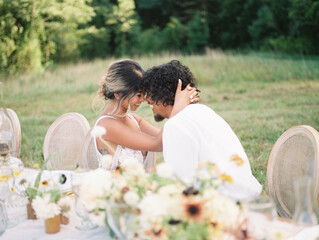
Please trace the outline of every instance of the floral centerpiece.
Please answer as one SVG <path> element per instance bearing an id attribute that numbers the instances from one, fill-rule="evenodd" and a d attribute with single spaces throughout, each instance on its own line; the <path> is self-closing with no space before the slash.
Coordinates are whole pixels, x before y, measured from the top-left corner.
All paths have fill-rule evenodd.
<path id="1" fill-rule="evenodd" d="M 73 211 L 74 203 L 71 197 L 65 194 L 60 192 L 61 184 L 64 184 L 66 176 L 63 174 L 46 179 L 39 181 L 39 186 L 37 190 L 37 194 L 33 200 L 32 205 L 38 218 L 45 220 L 47 233 L 54 233 L 60 231 L 60 223 L 68 224 L 68 220 L 64 217 L 68 217 L 70 212 Z"/>
<path id="2" fill-rule="evenodd" d="M 191 185 L 174 175 L 172 170 L 166 164 L 159 164 L 155 172 L 149 174 L 145 172 L 143 165 L 132 159 L 127 160 L 113 172 L 101 169 L 96 170 L 87 174 L 82 183 L 80 196 L 83 200 L 93 220 L 100 225 L 110 227 L 119 237 L 129 239 L 245 239 L 245 233 L 244 226 L 246 218 L 240 204 L 218 192 L 217 188 L 226 181 L 232 182 L 232 178 L 224 174 L 220 174 L 214 164 L 210 163 L 202 164 L 199 168 L 193 185 Z"/>
<path id="3" fill-rule="evenodd" d="M 48 158 L 42 165 L 36 178 L 34 182 L 32 181 L 30 182 L 25 179 L 22 179 L 19 184 L 25 188 L 25 193 L 29 200 L 28 213 L 28 218 L 35 219 L 36 217 L 45 220 L 46 224 L 46 233 L 54 233 L 60 231 L 60 223 L 64 224 L 68 224 L 69 213 L 73 211 L 74 205 L 72 198 L 65 193 L 62 193 L 60 190 L 67 180 L 65 174 L 48 174 L 48 177 L 44 178 L 42 174 L 45 168 Z M 35 216 L 29 216 L 30 213 Z"/>

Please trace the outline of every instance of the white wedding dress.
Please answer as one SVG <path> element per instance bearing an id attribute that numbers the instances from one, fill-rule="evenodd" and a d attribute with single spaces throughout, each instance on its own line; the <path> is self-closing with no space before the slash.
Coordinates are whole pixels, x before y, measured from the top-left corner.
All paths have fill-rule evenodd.
<path id="1" fill-rule="evenodd" d="M 110 169 L 111 171 L 115 170 L 117 166 L 121 165 L 125 160 L 126 159 L 135 159 L 139 162 L 143 164 L 146 171 L 150 171 L 155 165 L 154 153 L 152 152 L 148 152 L 146 156 L 147 157 L 144 157 L 141 151 L 132 149 L 118 145 L 113 157 L 113 161 L 112 165 Z M 94 143 L 98 160 L 99 160 L 99 164 L 101 167 L 101 162 L 100 160 L 102 156 L 102 155 L 97 148 L 96 139 L 94 136 Z M 94 126 L 97 126 L 98 122 L 102 119 L 107 118 L 111 118 L 116 119 L 116 118 L 112 116 L 105 115 L 98 118 Z M 132 114 L 128 113 L 127 113 L 130 118 L 136 123 L 140 131 L 140 125 L 139 127 L 138 123 Z"/>

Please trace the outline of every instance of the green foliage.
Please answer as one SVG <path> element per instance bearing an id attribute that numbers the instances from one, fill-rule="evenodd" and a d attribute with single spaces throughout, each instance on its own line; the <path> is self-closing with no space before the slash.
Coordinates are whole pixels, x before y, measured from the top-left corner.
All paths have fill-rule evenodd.
<path id="1" fill-rule="evenodd" d="M 87 5 L 85 0 L 78 1 L 78 0 L 63 1 L 57 0 L 40 0 L 36 1 L 30 0 L 4 0 L 0 2 L 0 41 L 1 45 L 0 50 L 0 71 L 12 73 L 19 71 L 42 71 L 44 67 L 52 60 L 75 60 L 79 55 L 78 51 L 79 33 L 79 26 L 89 21 L 94 14 L 93 9 Z"/>
<path id="2" fill-rule="evenodd" d="M 182 51 L 185 47 L 186 45 L 186 41 L 188 33 L 188 28 L 181 23 L 177 18 L 173 17 L 172 17 L 166 27 L 162 31 L 164 39 L 164 48 L 173 51 Z"/>
<path id="3" fill-rule="evenodd" d="M 137 36 L 137 44 L 136 46 L 138 50 L 138 53 L 143 54 L 154 54 L 159 52 L 164 48 L 163 45 L 163 37 L 160 31 L 156 26 L 155 28 L 151 28 L 140 32 Z"/>
<path id="4" fill-rule="evenodd" d="M 154 54 L 166 52 L 179 53 L 203 53 L 206 48 L 239 49 L 252 49 L 298 54 L 319 54 L 319 2 L 311 0 L 193 0 L 186 1 L 178 0 L 33 0 L 0 0 L 0 73 L 10 73 L 34 71 L 40 72 L 49 66 L 61 62 L 75 62 L 82 59 L 104 58 L 110 56 L 137 56 L 143 54 Z"/>
<path id="5" fill-rule="evenodd" d="M 79 44 L 79 48 L 78 48 L 80 52 L 81 58 L 85 59 L 104 58 L 109 55 L 111 51 L 110 42 L 110 33 L 107 28 L 100 28 L 98 29 L 93 26 L 89 28 L 79 32 L 80 39 Z"/>
<path id="6" fill-rule="evenodd" d="M 41 13 L 46 19 L 45 23 L 45 27 L 47 38 L 54 43 L 53 45 L 57 46 L 57 47 L 53 54 L 52 58 L 56 61 L 67 61 L 76 60 L 80 55 L 79 44 L 84 30 L 79 27 L 85 24 L 91 20 L 94 15 L 93 8 L 87 5 L 85 0 L 78 1 L 78 0 L 61 1 L 57 0 L 48 0 L 42 9 Z"/>
<path id="7" fill-rule="evenodd" d="M 257 19 L 252 22 L 252 25 L 248 26 L 248 31 L 252 38 L 252 43 L 255 48 L 258 48 L 264 45 L 267 41 L 267 39 L 277 35 L 276 27 L 276 23 L 275 19 L 274 14 L 269 6 L 265 5 L 258 10 L 257 15 Z"/>
<path id="8" fill-rule="evenodd" d="M 115 35 L 115 56 L 122 56 L 128 53 L 130 49 L 130 40 L 134 34 L 134 32 L 138 26 L 139 23 L 135 11 L 135 7 L 134 0 L 118 0 L 118 5 L 114 5 L 112 12 L 112 17 L 107 20 L 106 24 L 111 27 Z"/>
<path id="9" fill-rule="evenodd" d="M 207 22 L 205 10 L 200 12 L 198 10 L 192 20 L 188 22 L 188 39 L 187 46 L 190 52 L 195 52 L 199 53 L 203 51 L 208 44 L 209 32 L 209 30 Z"/>
<path id="10" fill-rule="evenodd" d="M 319 2 L 310 0 L 291 0 L 291 7 L 289 10 L 289 16 L 291 23 L 290 36 L 296 39 L 297 44 L 302 44 L 305 42 L 309 43 L 302 49 L 304 53 L 312 53 L 319 54 Z"/>
<path id="11" fill-rule="evenodd" d="M 0 9 L 1 13 L 0 20 L 1 25 L 0 28 L 0 41 L 1 45 L 0 50 L 0 54 L 1 58 L 0 63 L 0 70 L 6 72 L 24 71 L 31 70 L 39 71 L 43 70 L 42 65 L 43 60 L 42 56 L 42 52 L 40 48 L 41 45 L 45 45 L 45 39 L 43 19 L 40 15 L 40 12 L 42 1 L 37 1 L 17 0 L 15 1 L 5 0 L 0 3 Z"/>

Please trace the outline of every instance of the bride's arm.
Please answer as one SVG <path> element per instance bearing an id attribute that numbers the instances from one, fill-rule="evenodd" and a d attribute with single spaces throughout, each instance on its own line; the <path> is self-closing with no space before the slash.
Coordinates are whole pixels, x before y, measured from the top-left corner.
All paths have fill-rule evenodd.
<path id="1" fill-rule="evenodd" d="M 147 134 L 133 129 L 124 124 L 116 119 L 107 118 L 100 121 L 99 125 L 106 129 L 106 133 L 102 137 L 105 141 L 109 141 L 116 144 L 133 149 L 138 150 L 153 151 L 158 152 L 162 151 L 162 130 L 159 131 L 157 135 L 153 136 Z"/>
<path id="2" fill-rule="evenodd" d="M 144 119 L 141 117 L 137 115 L 132 113 L 132 114 L 137 121 L 140 127 L 141 131 L 147 134 L 153 136 L 157 136 L 160 132 L 162 130 L 152 125 Z"/>

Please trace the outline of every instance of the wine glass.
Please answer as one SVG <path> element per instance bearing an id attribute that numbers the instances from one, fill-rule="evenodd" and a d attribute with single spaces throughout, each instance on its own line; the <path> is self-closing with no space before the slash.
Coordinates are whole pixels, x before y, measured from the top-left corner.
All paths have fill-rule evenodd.
<path id="1" fill-rule="evenodd" d="M 90 222 L 89 214 L 88 210 L 86 208 L 82 198 L 79 195 L 75 200 L 75 209 L 76 213 L 82 220 L 81 222 L 76 225 L 76 228 L 80 230 L 91 230 L 97 228 L 97 225 L 91 221 Z"/>
<path id="2" fill-rule="evenodd" d="M 72 181 L 72 189 L 75 199 L 75 211 L 77 215 L 81 218 L 81 222 L 76 225 L 76 228 L 80 230 L 91 230 L 97 228 L 97 225 L 90 221 L 89 214 L 88 210 L 86 208 L 82 198 L 81 199 L 80 193 L 80 189 L 82 180 L 86 171 L 80 171 L 82 172 L 76 171 L 78 172 L 73 172 L 71 175 Z"/>
<path id="3" fill-rule="evenodd" d="M 12 156 L 9 156 L 9 160 L 8 164 L 9 164 L 13 171 L 14 177 L 17 178 L 24 169 L 24 165 L 22 161 L 19 159 Z"/>
<path id="4" fill-rule="evenodd" d="M 134 216 L 133 212 L 136 210 L 134 208 L 126 204 L 120 204 L 112 203 L 114 204 L 109 204 L 107 210 L 107 221 L 109 226 L 119 239 L 124 240 L 128 240 L 132 238 L 134 234 L 133 235 L 132 229 L 134 229 Z"/>
<path id="5" fill-rule="evenodd" d="M 304 176 L 295 180 L 294 184 L 295 196 L 296 197 L 295 208 L 294 213 L 292 218 L 293 222 L 299 225 L 308 226 L 308 227 L 314 225 L 318 224 L 318 220 L 316 214 L 317 204 L 314 198 L 313 179 L 309 176 Z"/>
<path id="6" fill-rule="evenodd" d="M 10 189 L 10 188 L 13 184 L 13 174 L 12 169 L 6 166 L 2 166 L 1 168 L 0 166 L 0 200 L 5 201 L 10 197 L 11 190 Z"/>
<path id="7" fill-rule="evenodd" d="M 247 203 L 248 230 L 248 235 L 253 237 L 257 239 L 269 239 L 270 237 L 273 222 L 277 217 L 276 206 L 272 199 L 268 196 L 259 196 L 259 197 Z"/>

